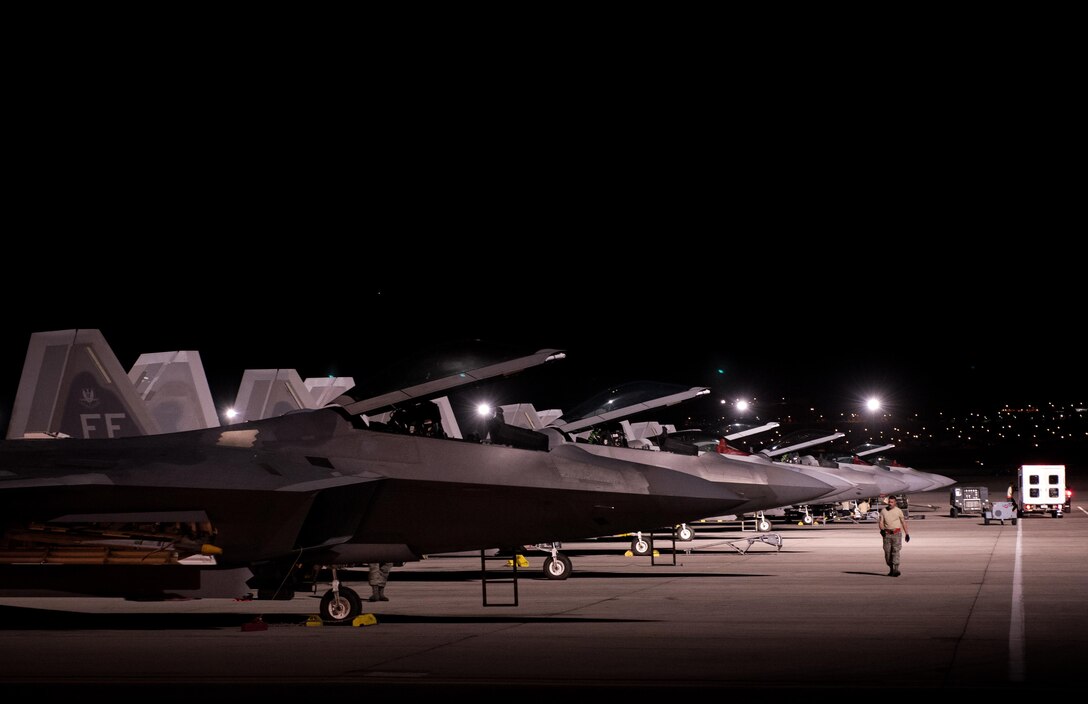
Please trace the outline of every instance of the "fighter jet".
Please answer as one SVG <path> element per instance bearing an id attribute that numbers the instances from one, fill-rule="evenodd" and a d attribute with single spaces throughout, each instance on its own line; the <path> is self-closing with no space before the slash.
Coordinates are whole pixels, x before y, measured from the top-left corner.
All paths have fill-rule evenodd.
<path id="1" fill-rule="evenodd" d="M 874 443 L 866 443 L 854 449 L 850 454 L 832 458 L 839 466 L 873 473 L 879 476 L 891 476 L 907 485 L 897 493 L 923 492 L 951 486 L 955 480 L 943 475 L 923 471 L 901 465 L 876 454 L 895 448 L 894 444 L 878 445 Z M 875 460 L 870 462 L 863 458 L 875 456 Z"/>
<path id="2" fill-rule="evenodd" d="M 662 443 L 658 452 L 648 451 L 646 446 L 628 447 L 619 438 L 605 437 L 596 442 L 575 442 L 572 436 L 581 435 L 585 429 L 621 419 L 632 414 L 681 402 L 704 394 L 709 390 L 699 387 L 690 388 L 654 382 L 632 382 L 605 390 L 564 413 L 542 429 L 552 450 L 572 445 L 592 455 L 661 468 L 711 482 L 736 493 L 742 499 L 731 513 L 740 513 L 802 502 L 827 494 L 833 488 L 825 481 L 770 462 L 761 463 L 756 466 L 716 452 L 701 452 L 694 445 Z M 633 532 L 632 553 L 645 555 L 653 548 L 642 537 L 642 532 L 664 526 L 678 526 L 678 538 L 690 539 L 684 535 L 689 520 L 672 523 L 645 523 Z M 551 579 L 564 579 L 567 575 L 560 566 L 560 562 L 570 568 L 569 559 L 553 551 L 552 561 L 544 572 Z M 514 422 L 535 424 L 530 404 L 518 404 Z M 698 519 L 721 514 L 711 513 L 692 517 Z"/>
<path id="3" fill-rule="evenodd" d="M 698 430 L 677 430 L 653 422 L 636 424 L 621 420 L 622 436 L 616 432 L 597 438 L 588 451 L 616 456 L 616 450 L 595 449 L 626 445 L 625 449 L 658 450 L 664 454 L 726 457 L 736 467 L 736 463 L 752 463 L 776 469 L 776 487 L 799 481 L 793 476 L 798 473 L 825 485 L 822 491 L 809 491 L 803 498 L 796 496 L 773 507 L 766 504 L 767 497 L 761 496 L 734 514 L 757 512 L 759 530 L 765 532 L 771 529 L 763 510 L 800 505 L 802 522 L 811 524 L 814 520 L 808 506 L 862 500 L 904 487 L 902 482 L 835 466 L 822 466 L 815 462 L 797 463 L 775 462 L 774 458 L 841 438 L 843 434 L 801 430 L 754 454 L 741 451 L 728 444 L 727 439 L 717 434 Z M 585 429 L 650 409 L 682 402 L 706 393 L 708 389 L 696 387 L 687 389 L 673 385 L 650 382 L 636 382 L 609 389 L 589 399 L 551 423 L 545 430 L 557 431 L 580 439 L 593 440 Z M 746 426 L 732 429 L 731 438 L 746 437 L 778 426 L 772 423 L 756 427 Z M 661 459 L 661 463 L 679 471 L 698 471 L 690 461 Z M 631 547 L 633 554 L 645 554 L 652 548 L 637 532 Z M 685 523 L 676 527 L 676 538 L 689 541 L 693 533 Z M 658 457 L 635 454 L 624 458 L 650 464 L 659 463 Z M 515 423 L 526 417 L 533 426 L 532 415 L 522 410 L 515 417 Z M 717 477 L 716 481 L 728 481 L 726 473 Z M 519 408 L 532 407 L 522 403 Z"/>
<path id="4" fill-rule="evenodd" d="M 409 561 L 430 554 L 614 534 L 728 512 L 760 500 L 778 503 L 827 489 L 820 481 L 776 483 L 785 477 L 771 468 L 751 467 L 726 477 L 713 466 L 703 476 L 599 454 L 572 443 L 538 449 L 389 432 L 364 416 L 396 402 L 414 402 L 468 380 L 515 372 L 562 355 L 552 349 L 496 363 L 465 362 L 415 385 L 384 394 L 350 393 L 333 406 L 224 427 L 152 436 L 137 434 L 138 422 L 154 428 L 151 417 L 135 419 L 139 406 L 120 406 L 123 372 L 104 365 L 88 347 L 72 350 L 55 398 L 64 400 L 61 409 L 23 408 L 23 430 L 43 418 L 73 415 L 78 428 L 104 428 L 103 439 L 11 440 L 0 443 L 0 593 L 41 592 L 139 596 L 237 587 L 236 577 L 252 573 L 246 584 L 262 597 L 285 597 L 331 568 L 332 586 L 321 600 L 321 616 L 332 621 L 350 620 L 362 610 L 359 596 L 337 579 L 337 568 L 375 561 Z"/>

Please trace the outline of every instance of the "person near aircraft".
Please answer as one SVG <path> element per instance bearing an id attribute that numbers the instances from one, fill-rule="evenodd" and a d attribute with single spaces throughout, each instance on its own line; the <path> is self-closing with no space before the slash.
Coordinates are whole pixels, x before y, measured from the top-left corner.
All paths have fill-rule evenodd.
<path id="1" fill-rule="evenodd" d="M 368 602 L 389 601 L 389 598 L 385 596 L 384 592 L 393 563 L 389 562 L 370 562 L 369 567 L 368 580 L 372 590 L 372 595 L 368 598 Z"/>
<path id="2" fill-rule="evenodd" d="M 909 536 L 906 517 L 898 506 L 896 497 L 889 496 L 887 505 L 880 513 L 878 524 L 883 541 L 883 546 L 886 562 L 889 567 L 889 576 L 896 577 L 900 576 L 899 566 L 902 543 L 904 539 L 909 543 Z"/>

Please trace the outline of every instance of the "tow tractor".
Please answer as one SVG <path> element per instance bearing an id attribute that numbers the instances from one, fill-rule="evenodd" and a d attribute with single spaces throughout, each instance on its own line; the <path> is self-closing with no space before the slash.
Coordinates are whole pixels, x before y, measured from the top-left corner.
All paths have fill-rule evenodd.
<path id="1" fill-rule="evenodd" d="M 988 487 L 955 487 L 950 490 L 950 504 L 949 517 L 955 518 L 961 515 L 969 514 L 982 515 L 988 500 Z"/>

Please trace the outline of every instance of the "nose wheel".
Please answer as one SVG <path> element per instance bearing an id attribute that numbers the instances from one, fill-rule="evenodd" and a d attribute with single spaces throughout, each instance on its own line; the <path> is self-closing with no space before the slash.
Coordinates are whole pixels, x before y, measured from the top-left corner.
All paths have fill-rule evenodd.
<path id="1" fill-rule="evenodd" d="M 322 620 L 331 623 L 342 623 L 349 622 L 361 613 L 361 599 L 355 591 L 346 587 L 340 587 L 337 594 L 331 589 L 321 598 L 320 613 Z"/>
<path id="2" fill-rule="evenodd" d="M 543 572 L 546 578 L 554 580 L 564 580 L 568 578 L 572 571 L 572 564 L 569 558 L 562 554 L 557 553 L 545 559 L 543 567 Z"/>
<path id="3" fill-rule="evenodd" d="M 358 593 L 350 588 L 342 586 L 337 576 L 337 569 L 332 567 L 332 588 L 323 595 L 320 604 L 320 615 L 323 621 L 330 623 L 348 623 L 362 612 L 362 603 Z"/>
<path id="4" fill-rule="evenodd" d="M 637 556 L 645 556 L 650 554 L 652 550 L 652 543 L 642 537 L 642 533 L 640 531 L 632 541 L 631 546 L 631 552 Z"/>

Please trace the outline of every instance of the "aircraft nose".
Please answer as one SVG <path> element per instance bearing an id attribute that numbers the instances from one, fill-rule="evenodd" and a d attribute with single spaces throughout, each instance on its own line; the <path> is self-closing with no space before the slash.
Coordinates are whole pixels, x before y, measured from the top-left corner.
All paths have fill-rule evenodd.
<path id="1" fill-rule="evenodd" d="M 881 495 L 895 494 L 911 490 L 908 483 L 893 475 L 889 472 L 877 472 L 873 475 Z"/>
<path id="2" fill-rule="evenodd" d="M 911 492 L 917 492 L 928 491 L 931 483 L 924 478 L 915 474 L 901 473 L 895 477 L 907 485 L 907 490 Z"/>
<path id="3" fill-rule="evenodd" d="M 802 471 L 784 468 L 776 465 L 766 467 L 768 483 L 779 506 L 806 503 L 837 490 L 837 488 Z"/>
<path id="4" fill-rule="evenodd" d="M 948 487 L 955 483 L 955 480 L 943 475 L 932 473 L 926 473 L 926 478 L 934 483 L 930 490 L 934 490 Z"/>

